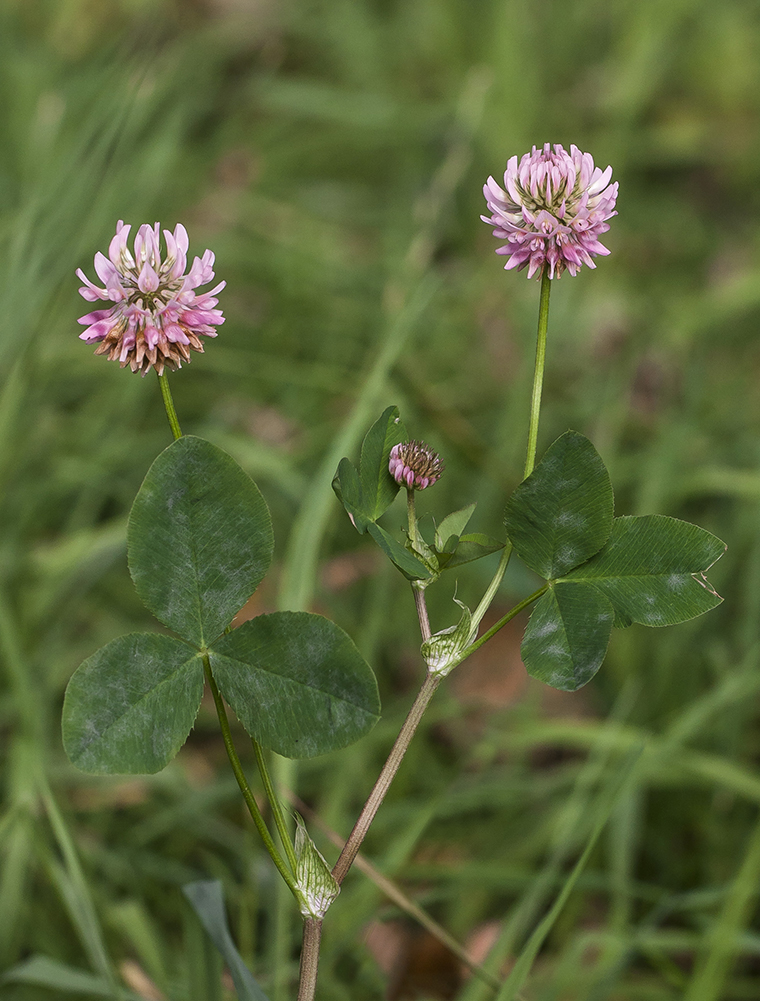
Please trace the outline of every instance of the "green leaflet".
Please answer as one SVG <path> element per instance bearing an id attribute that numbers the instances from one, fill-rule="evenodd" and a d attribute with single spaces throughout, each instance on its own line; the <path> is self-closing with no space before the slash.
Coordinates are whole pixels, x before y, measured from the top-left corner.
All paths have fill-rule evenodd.
<path id="1" fill-rule="evenodd" d="M 368 526 L 368 532 L 398 569 L 410 580 L 429 580 L 433 575 L 419 557 L 403 546 L 379 525 L 373 523 Z"/>
<path id="2" fill-rule="evenodd" d="M 199 707 L 204 682 L 203 659 L 208 654 L 224 696 L 258 742 L 288 756 L 309 756 L 342 747 L 360 738 L 378 720 L 380 709 L 375 676 L 348 636 L 328 619 L 304 613 L 277 613 L 259 618 L 226 635 L 224 629 L 268 571 L 274 542 L 268 510 L 255 484 L 226 453 L 199 438 L 179 438 L 157 458 L 146 477 L 132 509 L 129 526 L 129 564 L 139 595 L 160 620 L 177 631 L 186 642 L 161 634 L 137 634 L 120 637 L 93 654 L 74 674 L 68 686 L 63 713 L 63 743 L 73 764 L 91 773 L 153 773 L 163 768 L 185 742 Z M 371 440 L 369 450 L 381 448 Z"/>
<path id="3" fill-rule="evenodd" d="M 458 540 L 464 531 L 477 505 L 473 503 L 465 508 L 456 511 L 445 517 L 437 527 L 435 537 L 435 547 L 438 552 L 454 552 Z"/>
<path id="4" fill-rule="evenodd" d="M 389 461 L 390 453 L 394 445 L 407 440 L 406 431 L 400 419 L 398 407 L 392 406 L 387 408 L 367 433 L 362 444 L 360 459 L 360 474 L 363 510 L 370 521 L 376 521 L 389 507 L 397 495 L 400 487 L 389 473 Z"/>
<path id="5" fill-rule="evenodd" d="M 612 606 L 602 593 L 590 584 L 578 583 L 557 583 L 539 599 L 531 615 L 521 646 L 522 659 L 529 674 L 555 688 L 567 691 L 574 691 L 586 684 L 600 668 L 606 653 L 613 624 L 614 612 Z"/>
<path id="6" fill-rule="evenodd" d="M 674 625 L 711 609 L 722 600 L 704 575 L 727 548 L 719 539 L 695 525 L 660 515 L 613 518 L 613 496 L 608 474 L 598 453 L 583 435 L 569 431 L 552 444 L 532 474 L 515 491 L 506 505 L 505 523 L 512 544 L 523 561 L 547 580 L 551 588 L 536 604 L 522 642 L 523 659 L 529 673 L 556 688 L 575 691 L 597 672 L 604 658 L 612 625 L 623 626 L 636 622 L 650 626 Z"/>
<path id="7" fill-rule="evenodd" d="M 609 539 L 613 518 L 613 493 L 608 473 L 600 456 L 587 437 L 569 430 L 551 445 L 531 475 L 517 487 L 507 503 L 505 517 L 507 532 L 517 554 L 525 564 L 547 580 L 557 578 L 598 552 Z"/>
<path id="8" fill-rule="evenodd" d="M 273 534 L 268 508 L 254 482 L 227 453 L 201 438 L 185 436 L 172 443 L 153 463 L 133 504 L 128 527 L 128 555 L 131 574 L 140 597 L 157 618 L 187 641 L 201 647 L 220 635 L 269 570 L 273 549 Z"/>
<path id="9" fill-rule="evenodd" d="M 318 615 L 302 612 L 281 612 L 257 617 L 217 640 L 209 651 L 211 667 L 220 691 L 250 735 L 264 745 L 285 756 L 297 758 L 310 757 L 347 746 L 368 732 L 379 719 L 380 703 L 374 674 L 347 634 L 334 623 Z"/>
<path id="10" fill-rule="evenodd" d="M 64 747 L 72 763 L 82 770 L 94 774 L 126 774 L 155 773 L 164 767 L 184 743 L 193 725 L 200 703 L 204 680 L 202 661 L 198 652 L 174 638 L 157 634 L 131 634 L 115 639 L 83 662 L 71 678 L 64 701 L 62 726 Z"/>
<path id="11" fill-rule="evenodd" d="M 718 605 L 722 600 L 704 575 L 726 550 L 725 544 L 710 533 L 692 524 L 662 515 L 615 518 L 611 538 L 605 548 L 586 563 L 566 574 L 564 578 L 569 581 L 585 581 L 597 587 L 613 604 L 621 624 L 632 621 L 651 626 L 671 625 L 690 619 Z"/>

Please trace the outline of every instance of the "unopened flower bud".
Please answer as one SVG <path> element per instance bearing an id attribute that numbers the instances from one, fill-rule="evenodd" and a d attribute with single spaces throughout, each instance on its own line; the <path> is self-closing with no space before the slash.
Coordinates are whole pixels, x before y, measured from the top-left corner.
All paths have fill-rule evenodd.
<path id="1" fill-rule="evenodd" d="M 389 460 L 389 470 L 396 482 L 410 489 L 424 489 L 437 481 L 445 468 L 438 454 L 422 442 L 414 440 L 407 443 L 399 443 L 391 449 Z"/>

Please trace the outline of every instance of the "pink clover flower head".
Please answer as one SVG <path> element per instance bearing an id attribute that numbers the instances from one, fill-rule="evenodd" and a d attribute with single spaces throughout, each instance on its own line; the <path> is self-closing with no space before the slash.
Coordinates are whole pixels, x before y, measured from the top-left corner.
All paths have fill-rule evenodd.
<path id="1" fill-rule="evenodd" d="M 504 269 L 528 269 L 528 278 L 541 276 L 547 268 L 549 278 L 559 278 L 566 268 L 574 276 L 583 264 L 595 269 L 593 257 L 611 253 L 598 239 L 609 229 L 607 220 L 617 214 L 615 207 L 619 183 L 610 184 L 612 169 L 610 165 L 603 171 L 594 165 L 593 157 L 571 144 L 569 153 L 559 144 L 546 144 L 540 151 L 536 146 L 519 160 L 515 155 L 507 163 L 503 190 L 491 176 L 483 188 L 490 216 L 481 216 L 483 221 L 494 227 L 494 237 L 508 241 L 496 250 L 496 254 L 509 255 Z"/>
<path id="2" fill-rule="evenodd" d="M 195 290 L 213 279 L 214 254 L 208 250 L 187 269 L 188 235 L 183 225 L 178 224 L 173 233 L 164 230 L 166 253 L 162 261 L 159 224 L 141 226 L 134 239 L 132 252 L 127 243 L 131 227 L 119 221 L 106 258 L 100 251 L 95 255 L 94 268 L 104 286 L 93 285 L 80 268 L 76 273 L 84 284 L 78 291 L 89 302 L 104 300 L 111 304 L 82 316 L 78 322 L 87 328 L 78 336 L 88 343 L 98 343 L 95 354 L 104 354 L 144 376 L 152 367 L 161 375 L 166 367 L 174 371 L 190 360 L 190 350 L 203 353 L 202 337 L 217 337 L 217 327 L 225 321 L 216 296 L 226 285 L 223 281 L 208 291 L 198 294 Z"/>
<path id="3" fill-rule="evenodd" d="M 423 489 L 434 484 L 439 478 L 444 469 L 444 465 L 437 453 L 421 441 L 414 440 L 407 443 L 400 443 L 392 447 L 389 458 L 389 471 L 397 483 L 410 489 Z"/>

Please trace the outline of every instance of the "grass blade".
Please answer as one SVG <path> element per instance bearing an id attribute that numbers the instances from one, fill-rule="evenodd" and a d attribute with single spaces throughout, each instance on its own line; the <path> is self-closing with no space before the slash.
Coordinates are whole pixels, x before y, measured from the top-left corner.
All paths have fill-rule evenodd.
<path id="1" fill-rule="evenodd" d="M 641 755 L 641 747 L 632 751 L 622 765 L 612 784 L 604 793 L 604 799 L 592 832 L 583 853 L 571 872 L 553 906 L 536 928 L 528 940 L 497 997 L 497 1001 L 514 1001 L 527 979 L 536 957 L 568 899 L 589 859 L 598 839 L 618 800 L 619 796 Z"/>

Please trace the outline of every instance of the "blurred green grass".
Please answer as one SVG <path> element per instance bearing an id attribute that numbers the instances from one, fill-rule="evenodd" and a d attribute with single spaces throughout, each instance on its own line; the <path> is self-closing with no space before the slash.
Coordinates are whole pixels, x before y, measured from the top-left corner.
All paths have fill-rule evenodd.
<path id="1" fill-rule="evenodd" d="M 631 746 L 645 750 L 580 881 L 541 952 L 524 996 L 532 1001 L 755 998 L 760 985 L 760 928 L 756 911 L 760 731 L 757 709 L 760 607 L 759 200 L 760 13 L 752 2 L 541 0 L 282 0 L 8 0 L 0 6 L 0 525 L 0 628 L 3 815 L 0 821 L 0 955 L 3 969 L 35 953 L 102 975 L 133 961 L 171 999 L 213 998 L 213 965 L 181 900 L 180 883 L 207 875 L 223 878 L 240 947 L 265 986 L 272 982 L 272 874 L 243 818 L 208 714 L 202 714 L 188 746 L 164 774 L 143 781 L 95 780 L 75 773 L 63 758 L 58 725 L 63 688 L 79 661 L 115 634 L 152 625 L 131 589 L 125 562 L 125 515 L 149 462 L 169 440 L 157 387 L 97 358 L 75 337 L 83 308 L 73 271 L 106 246 L 118 219 L 188 225 L 192 252 L 214 249 L 227 320 L 217 341 L 171 381 L 184 428 L 226 446 L 258 481 L 274 513 L 279 570 L 257 607 L 305 602 L 331 615 L 354 635 L 379 673 L 386 718 L 351 752 L 299 765 L 298 791 L 337 831 L 347 834 L 419 679 L 412 606 L 402 580 L 373 560 L 328 493 L 332 452 L 352 449 L 377 410 L 397 402 L 410 429 L 442 450 L 448 473 L 424 500 L 435 518 L 478 497 L 474 529 L 498 534 L 504 501 L 522 468 L 538 289 L 521 275 L 503 274 L 482 211 L 481 183 L 536 142 L 577 143 L 620 180 L 619 212 L 607 240 L 613 255 L 554 289 L 540 447 L 571 426 L 591 436 L 612 472 L 618 513 L 659 512 L 691 519 L 725 539 L 730 549 L 710 575 L 726 602 L 712 614 L 675 629 L 618 631 L 599 678 L 571 701 L 520 688 L 516 632 L 503 635 L 491 656 L 441 692 L 367 844 L 367 854 L 463 942 L 497 926 L 505 955 L 520 948 L 583 848 L 605 795 Z M 380 999 L 385 978 L 356 931 L 363 922 L 397 915 L 357 873 L 329 916 L 320 988 L 322 998 Z M 475 602 L 490 575 L 485 560 L 460 575 L 458 597 Z M 435 627 L 454 621 L 453 580 L 430 595 Z M 76 996 L 61 990 L 5 983 L 10 1001 Z M 529 584 L 515 567 L 498 600 L 506 608 Z M 459 1001 L 489 997 L 471 981 Z"/>

